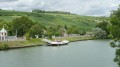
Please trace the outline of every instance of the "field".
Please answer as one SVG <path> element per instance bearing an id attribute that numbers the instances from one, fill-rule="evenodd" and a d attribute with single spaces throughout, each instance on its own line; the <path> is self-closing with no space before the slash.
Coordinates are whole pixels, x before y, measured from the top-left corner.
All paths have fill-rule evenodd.
<path id="1" fill-rule="evenodd" d="M 108 19 L 104 17 L 96 17 L 88 16 L 84 16 L 73 14 L 56 13 L 53 12 L 49 13 L 45 12 L 47 13 L 42 13 L 28 12 L 11 11 L 9 10 L 0 10 L 0 20 L 3 20 L 7 22 L 12 22 L 13 19 L 23 16 L 27 16 L 32 20 L 35 22 L 41 23 L 42 24 L 46 26 L 51 26 L 60 25 L 64 26 L 67 25 L 68 27 L 72 25 L 77 26 L 80 30 L 84 30 L 84 29 L 88 31 L 92 31 L 90 30 L 95 27 L 95 25 L 99 22 L 97 21 L 102 21 Z"/>

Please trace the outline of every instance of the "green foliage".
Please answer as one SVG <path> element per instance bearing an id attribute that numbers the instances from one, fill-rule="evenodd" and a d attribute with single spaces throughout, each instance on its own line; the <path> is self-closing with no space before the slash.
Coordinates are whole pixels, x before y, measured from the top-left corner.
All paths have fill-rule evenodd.
<path id="1" fill-rule="evenodd" d="M 16 31 L 16 29 L 18 33 L 17 34 L 18 36 L 22 36 L 30 29 L 33 24 L 33 21 L 28 18 L 29 17 L 22 16 L 22 17 L 14 19 L 12 22 L 12 31 Z"/>
<path id="2" fill-rule="evenodd" d="M 16 33 L 16 29 L 17 31 L 18 36 L 22 36 L 29 32 L 30 36 L 32 36 L 33 37 L 39 33 L 36 33 L 41 31 L 40 29 L 40 31 L 36 31 L 36 29 L 34 25 L 37 24 L 35 23 L 32 22 L 37 22 L 39 24 L 44 25 L 42 26 L 46 26 L 46 29 L 42 31 L 44 31 L 45 32 L 40 33 L 39 36 L 39 37 L 43 36 L 41 35 L 48 36 L 48 32 L 49 32 L 51 36 L 51 33 L 53 37 L 53 35 L 58 36 L 62 36 L 66 31 L 67 29 L 67 33 L 72 34 L 80 34 L 80 32 L 82 33 L 86 33 L 87 31 L 91 31 L 91 29 L 95 27 L 97 23 L 96 19 L 100 21 L 106 19 L 106 17 L 102 18 L 104 17 L 97 17 L 85 16 L 81 16 L 73 14 L 68 13 L 70 12 L 53 11 L 48 11 L 40 10 L 36 9 L 38 10 L 33 10 L 33 12 L 21 12 L 17 11 L 3 10 L 0 11 L 0 16 L 1 14 L 0 19 L 5 21 L 3 22 L 4 21 L 0 21 L 3 23 L 0 23 L 0 27 L 4 27 L 2 26 L 4 22 L 7 21 L 6 26 L 5 26 L 7 30 L 9 35 L 15 35 Z M 34 29 L 31 30 L 32 26 L 31 28 L 32 25 Z M 35 26 L 39 27 L 37 25 Z"/>
<path id="3" fill-rule="evenodd" d="M 43 10 L 35 9 L 33 10 L 32 11 L 32 12 L 39 13 L 44 13 L 46 11 Z"/>
<path id="4" fill-rule="evenodd" d="M 94 37 L 98 39 L 102 39 L 106 38 L 106 32 L 100 28 L 95 28 L 92 30 L 94 34 Z"/>
<path id="5" fill-rule="evenodd" d="M 96 20 L 102 21 L 103 20 L 108 19 L 105 17 L 98 17 L 86 16 L 82 16 L 73 14 L 69 14 L 69 11 L 67 15 L 67 12 L 62 12 L 64 13 L 57 11 L 53 11 L 49 12 L 47 11 L 44 13 L 30 12 L 23 12 L 15 11 L 5 10 L 1 10 L 0 13 L 1 17 L 0 15 L 0 19 L 2 19 L 8 22 L 12 22 L 12 20 L 16 18 L 20 18 L 22 16 L 28 16 L 30 20 L 31 19 L 33 22 L 37 22 L 48 27 L 51 26 L 61 25 L 62 26 L 67 25 L 67 27 L 70 27 L 72 25 L 77 26 L 79 29 L 81 31 L 85 29 L 87 31 L 91 31 L 93 27 L 94 28 L 96 26 L 97 22 Z"/>
<path id="6" fill-rule="evenodd" d="M 52 34 L 53 36 L 52 32 L 48 31 L 47 34 L 48 38 L 52 39 Z"/>
<path id="7" fill-rule="evenodd" d="M 7 50 L 9 48 L 8 44 L 4 43 L 1 43 L 0 46 L 0 50 Z"/>
<path id="8" fill-rule="evenodd" d="M 114 59 L 114 63 L 115 61 L 118 65 L 120 67 L 120 49 L 116 49 L 116 57 Z"/>
<path id="9" fill-rule="evenodd" d="M 65 30 L 69 29 L 68 28 L 67 25 L 64 26 Z"/>
<path id="10" fill-rule="evenodd" d="M 95 26 L 98 27 L 104 30 L 108 30 L 107 29 L 108 22 L 107 21 L 104 21 L 100 22 Z"/>
<path id="11" fill-rule="evenodd" d="M 110 31 L 111 33 L 114 37 L 115 38 L 120 38 L 120 34 L 118 34 L 120 31 L 120 5 L 118 9 L 118 10 L 112 12 L 110 18 L 110 23 L 111 23 L 110 27 Z"/>
<path id="12" fill-rule="evenodd" d="M 110 16 L 110 22 L 109 29 L 111 33 L 111 37 L 114 38 L 113 42 L 109 44 L 112 45 L 110 46 L 116 48 L 114 47 L 118 48 L 116 50 L 116 58 L 115 56 L 114 60 L 118 65 L 120 67 L 120 33 L 119 35 L 120 31 L 120 5 L 117 10 L 113 11 L 112 12 Z"/>
<path id="13" fill-rule="evenodd" d="M 4 44 L 4 50 L 7 50 L 9 46 L 7 45 L 9 44 Z"/>
<path id="14" fill-rule="evenodd" d="M 28 33 L 29 31 L 30 36 L 35 37 L 35 35 L 38 35 L 39 37 L 43 37 L 42 36 L 44 33 L 45 27 L 43 25 L 36 23 L 38 24 L 31 25 L 33 26 L 29 29 Z"/>
<path id="15" fill-rule="evenodd" d="M 100 22 L 95 26 L 98 27 L 107 32 L 105 33 L 108 35 L 109 35 L 108 26 L 109 23 L 107 19 L 105 22 L 105 20 L 101 22 Z"/>
<path id="16" fill-rule="evenodd" d="M 48 27 L 47 30 L 47 36 L 49 36 L 49 37 L 54 35 L 57 36 L 62 36 L 62 35 L 65 31 L 63 30 L 65 30 L 63 26 L 59 25 L 52 27 Z"/>
<path id="17" fill-rule="evenodd" d="M 30 40 L 30 34 L 28 32 L 26 35 L 26 40 Z"/>
<path id="18" fill-rule="evenodd" d="M 70 26 L 67 31 L 68 34 L 79 34 L 79 30 L 78 27 L 74 26 Z"/>
<path id="19" fill-rule="evenodd" d="M 8 35 L 13 35 L 12 28 L 12 24 L 11 26 L 12 22 L 7 22 L 3 20 L 1 21 L 0 22 L 0 29 L 2 29 L 4 25 L 4 28 L 8 31 Z"/>
<path id="20" fill-rule="evenodd" d="M 35 9 L 33 10 L 32 11 L 32 12 L 39 13 L 51 13 L 64 14 L 70 14 L 70 12 L 57 11 L 48 11 L 36 9 Z"/>
<path id="21" fill-rule="evenodd" d="M 117 47 L 115 43 L 116 42 L 110 42 L 110 46 L 114 48 Z"/>
<path id="22" fill-rule="evenodd" d="M 83 34 L 86 34 L 86 30 L 84 28 Z"/>

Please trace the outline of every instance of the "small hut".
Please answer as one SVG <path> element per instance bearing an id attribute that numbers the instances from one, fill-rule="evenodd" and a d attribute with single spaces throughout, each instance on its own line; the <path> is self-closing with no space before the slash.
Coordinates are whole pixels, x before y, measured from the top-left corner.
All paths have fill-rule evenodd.
<path id="1" fill-rule="evenodd" d="M 0 38 L 1 40 L 5 40 L 6 35 L 7 37 L 7 32 L 4 27 L 3 27 L 1 31 L 0 32 Z"/>

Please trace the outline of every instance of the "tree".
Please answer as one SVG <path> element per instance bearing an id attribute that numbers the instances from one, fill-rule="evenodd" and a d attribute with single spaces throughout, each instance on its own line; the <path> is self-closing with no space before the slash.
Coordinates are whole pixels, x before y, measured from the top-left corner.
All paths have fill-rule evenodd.
<path id="1" fill-rule="evenodd" d="M 28 32 L 29 32 L 30 36 L 35 37 L 35 35 L 38 35 L 39 37 L 43 37 L 41 36 L 45 33 L 44 32 L 45 27 L 38 23 L 36 24 L 35 24 L 30 28 Z"/>
<path id="2" fill-rule="evenodd" d="M 81 35 L 85 35 L 86 34 L 86 30 L 84 29 L 82 33 L 81 34 Z"/>
<path id="3" fill-rule="evenodd" d="M 12 28 L 11 22 L 7 22 L 3 20 L 1 21 L 0 22 L 0 29 L 4 28 L 3 27 L 7 30 L 8 34 L 9 35 L 13 35 L 12 31 L 13 33 Z"/>
<path id="4" fill-rule="evenodd" d="M 65 34 L 65 28 L 63 26 L 59 25 L 52 27 L 48 27 L 47 30 L 47 35 L 49 35 L 54 36 L 52 35 L 58 36 L 62 36 L 63 34 L 64 32 Z"/>
<path id="5" fill-rule="evenodd" d="M 94 37 L 98 39 L 102 39 L 106 38 L 106 32 L 100 28 L 95 28 L 92 30 L 94 34 Z"/>
<path id="6" fill-rule="evenodd" d="M 30 34 L 28 32 L 26 35 L 26 40 L 30 40 Z"/>
<path id="7" fill-rule="evenodd" d="M 108 35 L 109 35 L 108 26 L 109 23 L 108 20 L 103 20 L 105 21 L 100 22 L 95 26 L 98 27 L 107 32 L 105 33 Z"/>
<path id="8" fill-rule="evenodd" d="M 113 10 L 110 16 L 110 23 L 109 27 L 110 25 L 109 29 L 110 27 L 109 31 L 110 29 L 111 38 L 113 38 L 113 41 L 110 43 L 111 47 L 115 47 L 113 48 L 117 47 L 116 52 L 116 58 L 115 56 L 114 60 L 119 66 L 120 67 L 120 5 L 117 10 Z"/>
<path id="9" fill-rule="evenodd" d="M 75 26 L 70 26 L 67 31 L 68 34 L 79 34 L 79 29 Z"/>
<path id="10" fill-rule="evenodd" d="M 32 11 L 32 12 L 39 13 L 44 13 L 46 11 L 44 10 L 35 9 L 33 10 Z"/>
<path id="11" fill-rule="evenodd" d="M 67 25 L 64 26 L 65 30 L 69 29 L 68 28 Z"/>
<path id="12" fill-rule="evenodd" d="M 22 17 L 14 19 L 12 22 L 12 31 L 14 31 L 18 30 L 17 31 L 18 36 L 22 36 L 26 34 L 25 33 L 29 30 L 29 27 L 30 29 L 33 24 L 33 21 L 28 18 L 29 17 L 22 16 Z M 14 33 L 15 33 L 16 32 L 14 32 Z"/>

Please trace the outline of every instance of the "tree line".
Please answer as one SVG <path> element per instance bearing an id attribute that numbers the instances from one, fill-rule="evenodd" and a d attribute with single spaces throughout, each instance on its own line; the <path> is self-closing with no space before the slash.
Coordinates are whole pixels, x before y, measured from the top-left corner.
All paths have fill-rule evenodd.
<path id="1" fill-rule="evenodd" d="M 32 12 L 37 13 L 51 13 L 64 14 L 70 14 L 70 12 L 57 11 L 47 11 L 38 9 L 34 9 L 33 11 L 32 9 Z"/>
<path id="2" fill-rule="evenodd" d="M 62 36 L 65 34 L 63 33 L 72 34 L 80 34 L 79 29 L 77 26 L 74 26 L 72 25 L 68 27 L 67 25 L 62 26 L 60 25 L 51 26 L 47 27 L 43 25 L 38 22 L 34 22 L 30 19 L 28 18 L 30 17 L 24 16 L 17 18 L 12 20 L 12 22 L 5 22 L 4 20 L 0 20 L 0 29 L 1 27 L 2 29 L 3 25 L 8 32 L 8 35 L 13 36 L 13 35 L 17 35 L 18 37 L 27 36 L 27 38 L 32 38 L 30 37 L 35 38 L 36 34 L 39 38 L 40 37 L 44 36 L 45 38 L 45 36 L 50 38 L 54 35 L 55 36 Z"/>

